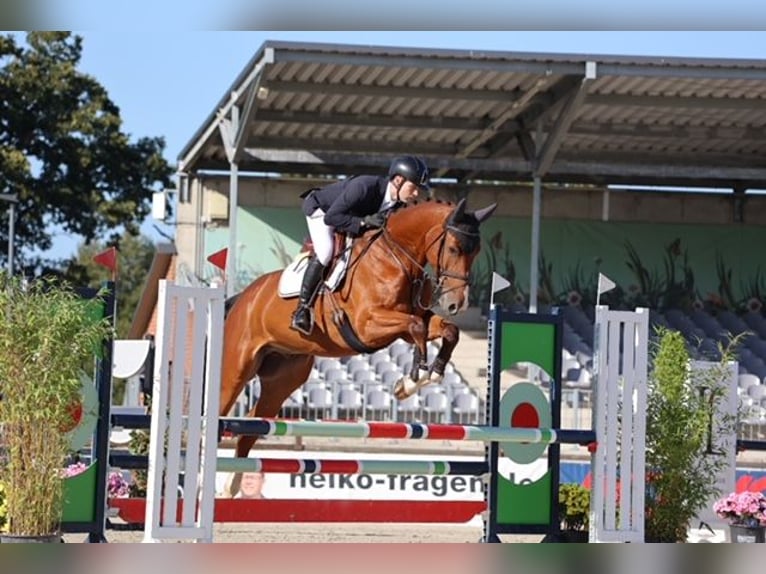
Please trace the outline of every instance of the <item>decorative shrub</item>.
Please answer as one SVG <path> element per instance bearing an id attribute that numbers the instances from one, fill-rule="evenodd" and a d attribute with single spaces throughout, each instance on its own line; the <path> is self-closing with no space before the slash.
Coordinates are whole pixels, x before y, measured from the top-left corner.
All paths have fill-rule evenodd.
<path id="1" fill-rule="evenodd" d="M 562 530 L 587 530 L 589 526 L 590 500 L 590 491 L 582 485 L 575 483 L 562 483 L 559 488 L 559 518 Z"/>

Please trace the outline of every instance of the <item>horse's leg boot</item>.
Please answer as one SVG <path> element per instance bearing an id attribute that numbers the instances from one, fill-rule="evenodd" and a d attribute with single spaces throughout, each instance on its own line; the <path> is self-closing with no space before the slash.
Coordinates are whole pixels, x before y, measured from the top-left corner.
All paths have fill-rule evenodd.
<path id="1" fill-rule="evenodd" d="M 305 335 L 310 335 L 313 328 L 313 320 L 312 307 L 315 299 L 319 291 L 320 282 L 324 273 L 324 267 L 320 261 L 314 257 L 308 264 L 307 268 L 304 275 L 299 298 L 298 306 L 293 314 L 291 324 L 291 328 Z"/>

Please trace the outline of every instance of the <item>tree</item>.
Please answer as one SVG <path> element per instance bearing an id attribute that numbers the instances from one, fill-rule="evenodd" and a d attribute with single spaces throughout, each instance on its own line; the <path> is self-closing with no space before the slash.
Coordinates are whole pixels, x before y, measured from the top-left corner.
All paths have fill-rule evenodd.
<path id="1" fill-rule="evenodd" d="M 52 246 L 52 228 L 80 235 L 88 242 L 96 238 L 114 242 L 126 231 L 134 236 L 149 212 L 152 192 L 169 184 L 172 169 L 163 156 L 164 138 L 141 137 L 133 144 L 123 132 L 119 109 L 96 79 L 77 70 L 82 50 L 82 38 L 66 32 L 30 32 L 21 44 L 14 35 L 0 35 L 0 193 L 18 195 L 15 237 L 17 266 L 24 266 L 28 274 L 39 274 L 44 263 L 40 253 Z M 0 243 L 8 240 L 6 226 L 0 225 Z M 8 203 L 1 203 L 0 210 L 8 210 Z M 8 257 L 0 253 L 0 262 Z"/>

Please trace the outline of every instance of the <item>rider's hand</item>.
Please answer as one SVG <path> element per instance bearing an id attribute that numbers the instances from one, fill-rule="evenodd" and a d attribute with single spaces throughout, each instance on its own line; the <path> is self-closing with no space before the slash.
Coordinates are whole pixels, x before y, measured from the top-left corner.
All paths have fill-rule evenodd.
<path id="1" fill-rule="evenodd" d="M 386 219 L 382 213 L 378 212 L 364 217 L 362 221 L 365 228 L 380 228 L 384 226 Z"/>

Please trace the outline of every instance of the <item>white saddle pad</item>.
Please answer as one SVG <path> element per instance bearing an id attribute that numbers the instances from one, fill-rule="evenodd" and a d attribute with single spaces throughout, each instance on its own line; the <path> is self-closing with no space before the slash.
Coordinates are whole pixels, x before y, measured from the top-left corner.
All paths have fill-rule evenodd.
<path id="1" fill-rule="evenodd" d="M 299 295 L 303 277 L 311 255 L 305 252 L 298 255 L 295 260 L 286 267 L 282 272 L 278 286 L 278 292 L 279 296 L 286 299 L 296 297 Z M 330 274 L 324 282 L 326 289 L 332 292 L 338 287 L 345 273 L 350 256 L 350 249 L 351 239 L 347 237 L 346 248 L 343 253 L 337 260 Z"/>

